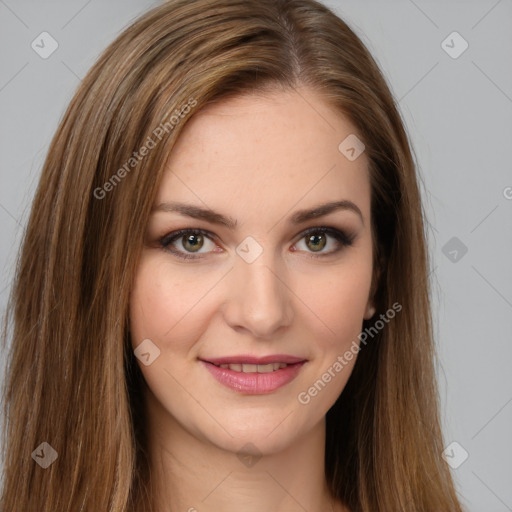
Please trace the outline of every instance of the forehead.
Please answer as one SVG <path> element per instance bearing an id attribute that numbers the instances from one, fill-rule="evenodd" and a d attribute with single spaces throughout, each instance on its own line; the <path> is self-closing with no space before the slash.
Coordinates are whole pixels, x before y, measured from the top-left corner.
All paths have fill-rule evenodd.
<path id="1" fill-rule="evenodd" d="M 369 215 L 370 193 L 367 160 L 364 153 L 351 162 L 339 149 L 339 144 L 349 136 L 357 135 L 357 130 L 341 113 L 333 108 L 317 93 L 308 89 L 299 89 L 292 91 L 282 91 L 259 95 L 248 94 L 231 98 L 208 106 L 197 113 L 188 121 L 172 151 L 156 201 L 182 200 L 195 204 L 202 203 L 213 209 L 238 208 L 237 218 L 243 217 L 243 213 L 288 211 L 296 205 L 298 209 L 323 201 L 347 199 L 357 202 L 361 210 Z"/>

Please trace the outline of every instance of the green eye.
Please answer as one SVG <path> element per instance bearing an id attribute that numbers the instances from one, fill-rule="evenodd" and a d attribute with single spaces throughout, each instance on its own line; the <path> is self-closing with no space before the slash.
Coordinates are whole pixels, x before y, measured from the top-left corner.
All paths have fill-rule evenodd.
<path id="1" fill-rule="evenodd" d="M 352 245 L 355 235 L 348 235 L 343 231 L 330 227 L 314 227 L 302 232 L 298 243 L 304 241 L 306 248 L 304 252 L 310 253 L 311 257 L 325 257 L 341 251 L 344 247 Z M 178 257 L 184 259 L 198 259 L 202 257 L 201 254 L 207 254 L 212 251 L 208 251 L 199 252 L 205 245 L 207 241 L 214 246 L 213 238 L 215 238 L 213 234 L 201 229 L 182 229 L 168 234 L 160 240 L 161 246 Z M 324 251 L 325 247 L 330 244 L 330 239 L 334 240 L 334 248 L 328 251 Z"/>

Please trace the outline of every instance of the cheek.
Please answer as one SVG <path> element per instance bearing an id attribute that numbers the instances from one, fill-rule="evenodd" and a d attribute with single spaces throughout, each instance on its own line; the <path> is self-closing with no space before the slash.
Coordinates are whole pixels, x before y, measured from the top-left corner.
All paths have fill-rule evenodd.
<path id="1" fill-rule="evenodd" d="M 297 398 L 301 414 L 311 423 L 327 413 L 345 387 L 357 359 L 360 344 L 358 337 L 361 331 L 363 319 L 366 310 L 371 283 L 372 273 L 371 260 L 362 258 L 357 265 L 339 267 L 335 272 L 332 268 L 327 277 L 318 275 L 313 286 L 304 291 L 305 301 L 314 314 L 308 329 L 310 334 L 309 338 L 315 346 L 316 360 L 302 382 Z"/>
<path id="2" fill-rule="evenodd" d="M 160 258 L 149 255 L 143 259 L 138 270 L 130 300 L 130 321 L 132 337 L 132 343 L 136 345 L 146 338 L 150 338 L 162 348 L 168 339 L 173 339 L 173 348 L 178 350 L 191 336 L 192 325 L 187 321 L 190 315 L 195 313 L 196 308 L 200 307 L 200 302 L 208 288 L 209 280 L 196 277 L 191 281 L 184 278 L 177 278 L 177 271 L 169 272 L 169 268 Z M 185 340 L 185 330 L 187 335 Z"/>
<path id="3" fill-rule="evenodd" d="M 348 342 L 348 345 L 358 335 L 362 326 L 363 317 L 366 311 L 372 278 L 372 267 L 371 258 L 365 254 L 358 258 L 356 254 L 351 264 L 333 266 L 315 274 L 314 278 L 308 279 L 300 276 L 298 283 L 297 294 L 311 312 L 312 321 L 316 327 L 318 343 L 327 350 L 334 346 L 339 348 Z"/>

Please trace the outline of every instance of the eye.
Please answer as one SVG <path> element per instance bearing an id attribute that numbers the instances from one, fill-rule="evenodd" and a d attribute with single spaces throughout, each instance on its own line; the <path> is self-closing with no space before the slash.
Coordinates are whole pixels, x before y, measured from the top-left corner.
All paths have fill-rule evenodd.
<path id="1" fill-rule="evenodd" d="M 188 259 L 196 259 L 201 256 L 196 256 L 193 254 L 202 254 L 200 251 L 205 244 L 205 240 L 209 242 L 215 247 L 215 245 L 211 239 L 213 235 L 206 231 L 199 229 L 184 229 L 169 234 L 163 237 L 160 241 L 161 246 L 181 258 Z M 176 248 L 177 244 L 181 248 Z M 183 248 L 186 252 L 182 252 Z"/>
<path id="2" fill-rule="evenodd" d="M 311 257 L 322 257 L 337 253 L 347 246 L 351 246 L 354 240 L 355 236 L 346 234 L 345 232 L 331 227 L 315 227 L 309 229 L 302 233 L 299 242 L 303 242 L 306 248 L 306 252 L 312 252 Z M 334 247 L 327 251 L 322 250 L 327 246 Z M 329 239 L 334 239 L 334 241 L 329 242 Z"/>
<path id="3" fill-rule="evenodd" d="M 213 234 L 201 229 L 185 229 L 173 232 L 160 239 L 160 246 L 182 259 L 199 259 L 201 254 L 206 254 L 213 251 L 216 246 L 212 239 L 215 238 Z M 313 227 L 301 233 L 299 242 L 304 242 L 306 248 L 305 251 L 311 253 L 310 257 L 324 257 L 341 251 L 344 247 L 352 245 L 355 235 L 348 235 L 343 231 L 330 227 Z M 328 251 L 323 250 L 327 246 L 334 246 Z M 208 251 L 208 243 L 212 245 Z M 206 250 L 201 252 L 201 249 L 205 248 L 206 243 Z"/>

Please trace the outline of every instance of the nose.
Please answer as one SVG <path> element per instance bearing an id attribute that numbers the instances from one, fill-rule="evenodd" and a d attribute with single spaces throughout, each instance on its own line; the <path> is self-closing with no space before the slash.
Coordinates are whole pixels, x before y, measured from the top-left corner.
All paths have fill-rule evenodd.
<path id="1" fill-rule="evenodd" d="M 279 330 L 291 324 L 293 317 L 293 294 L 287 283 L 286 273 L 282 265 L 277 265 L 270 256 L 265 258 L 265 251 L 256 261 L 249 263 L 238 257 L 233 271 L 229 273 L 228 283 L 226 281 L 228 299 L 225 305 L 224 314 L 227 323 L 235 330 L 248 330 L 252 337 L 267 339 L 275 337 Z"/>

